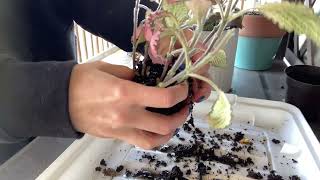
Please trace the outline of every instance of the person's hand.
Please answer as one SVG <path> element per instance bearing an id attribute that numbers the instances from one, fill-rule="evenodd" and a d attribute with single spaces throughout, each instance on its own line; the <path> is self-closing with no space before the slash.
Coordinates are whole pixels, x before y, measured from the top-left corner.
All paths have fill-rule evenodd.
<path id="1" fill-rule="evenodd" d="M 108 138 L 117 138 L 146 149 L 151 149 L 167 142 L 173 135 L 176 129 L 184 123 L 189 113 L 188 107 L 186 107 L 176 114 L 168 116 L 150 112 L 145 109 L 146 107 L 167 108 L 171 107 L 187 98 L 188 90 L 187 85 L 183 84 L 167 88 L 148 87 L 131 81 L 134 76 L 133 71 L 127 67 L 108 64 L 103 62 L 96 62 L 94 63 L 76 65 L 73 70 L 71 76 L 69 90 L 69 111 L 72 123 L 76 130 L 99 137 Z"/>
<path id="2" fill-rule="evenodd" d="M 193 85 L 192 89 L 193 93 L 193 101 L 198 103 L 203 101 L 207 99 L 210 95 L 212 90 L 211 86 L 205 82 L 201 81 L 202 80 L 193 79 Z M 169 36 L 164 36 L 160 41 L 159 51 L 162 56 L 166 56 L 165 55 L 169 50 L 169 46 L 171 39 Z M 197 46 L 200 50 L 193 55 L 192 57 L 192 61 L 195 62 L 203 55 L 205 48 L 205 46 L 199 43 Z M 205 77 L 209 78 L 208 70 L 209 70 L 210 65 L 206 65 L 196 73 Z M 185 36 L 188 41 L 192 39 L 193 33 L 191 30 L 184 30 L 184 32 Z M 179 42 L 175 44 L 175 49 L 177 49 L 182 48 L 180 43 Z"/>

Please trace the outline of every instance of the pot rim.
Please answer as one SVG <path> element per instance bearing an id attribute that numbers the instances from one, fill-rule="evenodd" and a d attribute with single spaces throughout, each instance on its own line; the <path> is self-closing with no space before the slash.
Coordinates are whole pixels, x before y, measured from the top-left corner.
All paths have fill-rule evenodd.
<path id="1" fill-rule="evenodd" d="M 298 82 L 304 85 L 308 86 L 317 87 L 315 88 L 320 88 L 320 84 L 312 84 L 300 81 L 296 79 L 289 75 L 289 74 L 293 69 L 298 68 L 310 68 L 318 70 L 320 74 L 320 67 L 309 65 L 294 65 L 292 66 L 287 67 L 284 71 L 286 75 L 287 78 L 293 81 Z"/>

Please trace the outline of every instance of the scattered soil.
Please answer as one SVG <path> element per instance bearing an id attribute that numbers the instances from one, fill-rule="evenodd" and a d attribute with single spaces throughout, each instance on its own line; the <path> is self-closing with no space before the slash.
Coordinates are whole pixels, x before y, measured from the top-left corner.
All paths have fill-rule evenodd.
<path id="1" fill-rule="evenodd" d="M 263 177 L 260 172 L 256 172 L 251 169 L 247 169 L 248 173 L 247 177 L 249 177 L 255 179 L 263 179 Z"/>
<path id="2" fill-rule="evenodd" d="M 281 141 L 276 139 L 272 139 L 272 142 L 275 144 L 280 144 L 281 142 Z"/>
<path id="3" fill-rule="evenodd" d="M 267 176 L 268 180 L 283 180 L 283 177 L 279 175 L 277 175 L 275 171 L 271 171 L 269 175 Z"/>
<path id="4" fill-rule="evenodd" d="M 121 165 L 114 170 L 106 167 L 107 165 L 103 158 L 100 162 L 100 167 L 96 167 L 95 171 L 100 171 L 106 176 L 110 176 L 112 177 L 121 175 L 121 176 L 145 179 L 162 180 L 185 180 L 191 175 L 194 170 L 199 173 L 201 177 L 209 173 L 215 165 L 216 162 L 230 166 L 228 168 L 223 170 L 226 175 L 236 174 L 240 167 L 247 168 L 247 177 L 255 179 L 263 179 L 263 176 L 269 180 L 283 180 L 283 176 L 277 175 L 275 171 L 270 171 L 270 174 L 265 174 L 263 175 L 259 172 L 257 172 L 253 169 L 255 164 L 251 158 L 244 159 L 231 152 L 238 152 L 242 150 L 245 150 L 250 153 L 254 148 L 253 143 L 245 144 L 240 143 L 245 137 L 242 132 L 237 132 L 233 134 L 221 133 L 213 132 L 205 134 L 202 130 L 194 126 L 194 121 L 192 113 L 190 118 L 183 126 L 182 130 L 193 135 L 188 141 L 191 144 L 165 145 L 154 150 L 166 153 L 168 158 L 177 163 L 182 163 L 178 166 L 174 166 L 170 171 L 156 171 L 162 168 L 168 166 L 167 162 L 157 158 L 156 156 L 148 153 L 143 153 L 141 156 L 140 162 L 145 161 L 150 164 L 150 169 L 142 169 L 134 171 L 127 170 L 124 166 Z M 215 152 L 220 151 L 220 144 L 223 144 L 226 140 L 232 142 L 231 146 L 231 150 L 228 154 L 221 155 Z M 187 139 L 182 138 L 177 129 L 175 137 L 181 141 L 185 141 Z M 300 180 L 299 176 L 291 176 L 289 180 Z M 269 166 L 264 166 L 262 170 L 269 171 Z M 272 142 L 276 144 L 281 142 L 273 138 Z M 213 173 L 222 174 L 223 172 L 219 169 Z M 196 167 L 192 167 L 191 163 L 196 163 Z M 293 163 L 297 163 L 297 160 L 292 159 Z M 208 136 L 211 138 L 205 140 Z M 208 162 L 208 164 L 204 164 L 204 162 Z M 183 170 L 179 168 L 183 166 Z M 194 108 L 192 104 L 191 109 Z"/>
<path id="5" fill-rule="evenodd" d="M 107 165 L 104 159 L 103 158 L 100 162 L 100 165 L 103 166 L 107 166 Z"/>
<path id="6" fill-rule="evenodd" d="M 295 175 L 294 176 L 290 176 L 289 179 L 292 180 L 301 180 L 301 178 L 299 176 Z"/>
<path id="7" fill-rule="evenodd" d="M 116 172 L 118 172 L 118 173 L 122 171 L 124 168 L 125 167 L 121 165 L 116 168 Z"/>

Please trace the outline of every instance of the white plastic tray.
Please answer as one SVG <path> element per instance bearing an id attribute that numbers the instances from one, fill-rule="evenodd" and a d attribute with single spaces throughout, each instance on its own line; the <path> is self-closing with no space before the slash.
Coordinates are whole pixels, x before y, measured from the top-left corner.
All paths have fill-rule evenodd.
<path id="1" fill-rule="evenodd" d="M 250 154 L 240 151 L 239 157 L 248 156 L 252 158 L 256 167 L 251 167 L 264 174 L 263 166 L 269 163 L 271 169 L 275 170 L 287 180 L 292 175 L 298 175 L 301 179 L 310 180 L 320 179 L 320 145 L 310 127 L 301 113 L 297 108 L 286 103 L 237 97 L 234 95 L 228 95 L 228 99 L 233 103 L 233 124 L 230 128 L 223 130 L 226 134 L 240 131 L 244 132 L 246 137 L 254 139 L 255 150 Z M 113 139 L 103 139 L 95 138 L 87 135 L 83 138 L 76 141 L 50 166 L 36 179 L 39 180 L 55 180 L 59 179 L 72 180 L 80 180 L 111 179 L 113 178 L 103 176 L 102 173 L 95 171 L 95 167 L 99 166 L 100 159 L 105 159 L 109 168 L 115 168 L 121 165 L 125 165 L 125 168 L 131 169 L 149 166 L 146 163 L 137 161 L 143 150 Z M 214 131 L 208 128 L 204 118 L 216 96 L 214 93 L 207 101 L 195 106 L 194 116 L 195 118 L 195 125 L 200 128 L 203 132 Z M 230 179 L 246 179 L 246 169 L 240 169 L 240 172 L 230 176 Z M 162 153 L 153 151 L 146 152 L 162 160 L 165 160 L 166 156 Z M 191 168 L 192 172 L 189 179 L 200 179 L 195 168 Z M 219 168 L 223 169 L 225 165 L 217 163 L 216 167 L 212 169 L 212 175 Z M 229 151 L 228 146 L 224 146 L 219 153 L 224 154 Z M 274 138 L 282 141 L 280 144 L 274 144 L 271 140 Z M 221 177 L 215 175 L 210 178 L 229 179 L 221 174 Z M 178 143 L 176 136 L 169 143 Z M 180 133 L 181 136 L 188 137 L 188 133 Z M 168 163 L 168 170 L 172 169 L 172 164 Z M 121 176 L 113 179 L 126 179 Z M 292 159 L 298 160 L 298 163 L 293 163 Z M 267 143 L 259 143 L 265 139 Z M 206 140 L 210 139 L 209 135 Z"/>

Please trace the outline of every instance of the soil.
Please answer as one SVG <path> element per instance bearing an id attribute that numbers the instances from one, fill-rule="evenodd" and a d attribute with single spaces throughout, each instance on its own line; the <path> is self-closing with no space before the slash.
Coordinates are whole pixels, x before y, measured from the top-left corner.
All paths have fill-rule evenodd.
<path id="1" fill-rule="evenodd" d="M 295 175 L 294 176 L 290 176 L 289 179 L 292 180 L 301 180 L 301 178 Z"/>
<path id="2" fill-rule="evenodd" d="M 249 177 L 255 179 L 263 179 L 263 177 L 260 172 L 256 172 L 251 169 L 247 169 L 248 173 L 247 177 Z"/>
<path id="3" fill-rule="evenodd" d="M 145 64 L 146 64 L 145 72 L 143 72 L 143 62 L 141 61 L 138 62 L 137 65 L 136 75 L 133 80 L 135 82 L 146 85 L 147 86 L 157 86 L 157 84 L 161 76 L 164 69 L 164 65 L 158 64 L 153 64 L 151 60 L 147 60 Z M 186 106 L 189 106 L 193 103 L 191 102 L 192 96 L 192 87 L 191 85 L 192 81 L 190 78 L 189 83 L 189 96 L 186 100 L 181 102 L 170 108 L 157 108 L 147 107 L 147 110 L 158 113 L 166 115 L 170 115 L 174 114 L 178 112 Z"/>
<path id="4" fill-rule="evenodd" d="M 272 142 L 275 144 L 280 144 L 281 143 L 280 140 L 274 139 L 272 139 Z"/>
<path id="5" fill-rule="evenodd" d="M 139 162 L 146 161 L 150 164 L 150 167 L 155 167 L 154 170 L 144 169 L 140 169 L 133 172 L 121 165 L 114 170 L 106 167 L 107 165 L 103 158 L 100 162 L 100 166 L 95 168 L 96 171 L 99 171 L 106 176 L 112 176 L 110 177 L 121 176 L 139 178 L 143 179 L 166 180 L 185 180 L 192 172 L 194 170 L 190 163 L 195 162 L 187 158 L 195 158 L 196 170 L 200 175 L 201 177 L 209 173 L 215 165 L 216 162 L 230 166 L 225 170 L 228 176 L 235 173 L 241 167 L 247 168 L 248 173 L 247 177 L 258 179 L 263 179 L 262 174 L 253 170 L 254 163 L 251 158 L 243 159 L 232 153 L 240 151 L 244 148 L 250 153 L 254 148 L 253 143 L 245 144 L 240 144 L 245 138 L 246 140 L 244 133 L 238 132 L 231 134 L 224 133 L 220 134 L 215 131 L 207 134 L 207 135 L 194 125 L 193 116 L 191 112 L 190 119 L 183 125 L 182 129 L 177 129 L 175 136 L 181 141 L 186 141 L 178 132 L 182 130 L 192 135 L 192 137 L 187 141 L 191 143 L 187 145 L 180 144 L 176 145 L 168 145 L 160 147 L 154 150 L 166 153 L 168 158 L 177 163 L 182 163 L 183 171 L 178 166 L 174 166 L 170 171 L 164 170 L 166 171 L 155 172 L 159 168 L 166 167 L 168 166 L 167 162 L 157 158 L 157 157 L 148 153 L 143 153 Z M 219 156 L 215 153 L 220 149 L 218 142 L 221 144 L 226 140 L 232 142 L 231 152 Z M 267 180 L 283 180 L 281 176 L 277 175 L 275 171 L 271 171 L 267 176 Z M 299 176 L 291 176 L 289 180 L 299 180 Z M 280 144 L 280 140 L 273 139 L 272 142 L 276 144 Z M 219 168 L 215 173 L 222 174 L 222 172 Z M 205 140 L 205 136 L 210 135 L 210 139 Z M 192 113 L 193 105 L 193 104 L 190 104 L 190 109 Z M 264 166 L 264 170 L 269 170 L 268 166 Z M 297 162 L 293 159 L 292 159 L 293 163 Z M 204 164 L 204 162 L 208 162 L 208 164 Z"/>
<path id="6" fill-rule="evenodd" d="M 268 180 L 283 180 L 283 177 L 279 175 L 277 175 L 275 171 L 271 171 L 269 175 L 267 177 Z"/>

